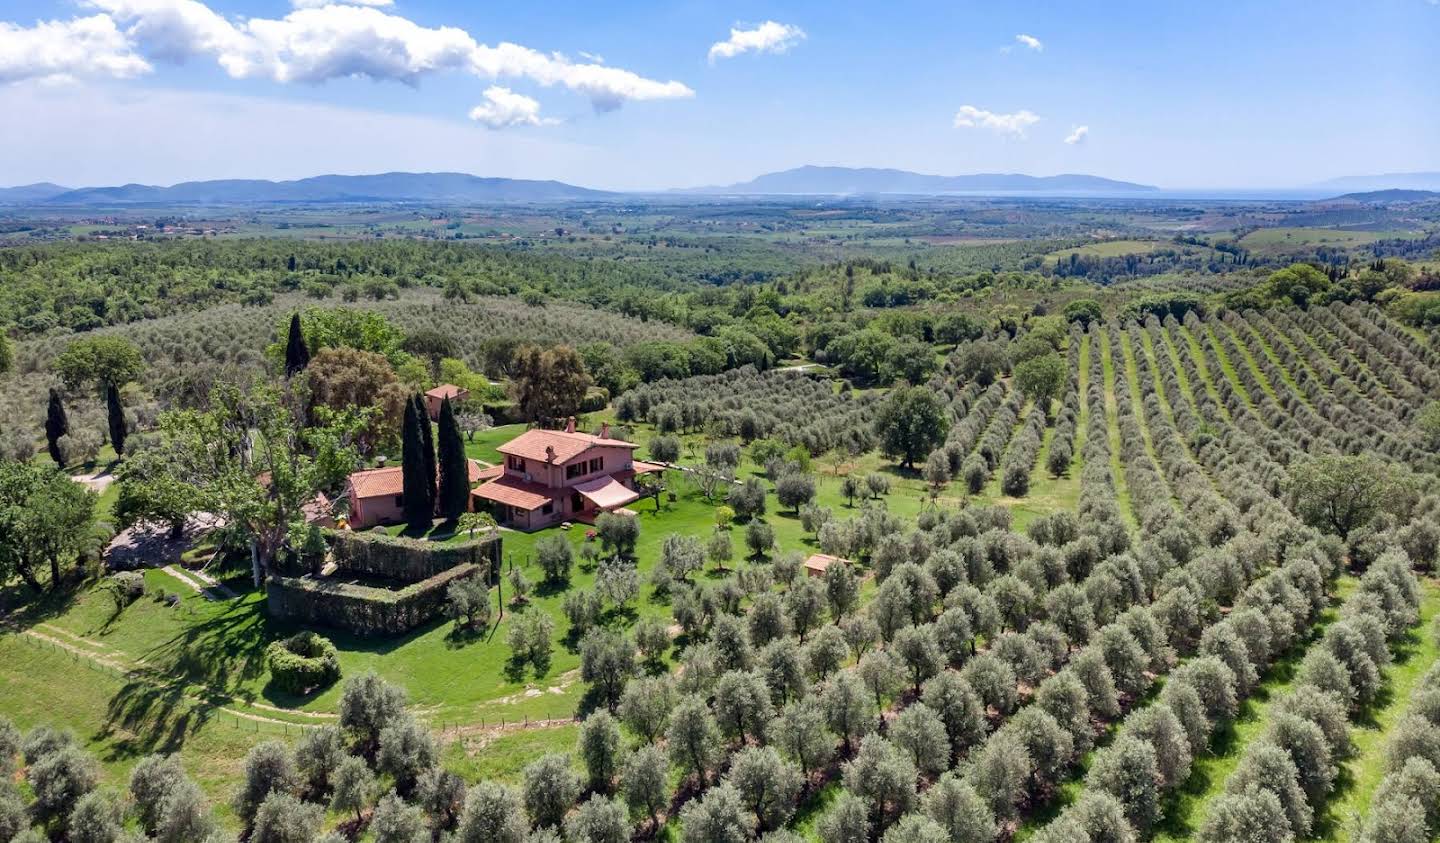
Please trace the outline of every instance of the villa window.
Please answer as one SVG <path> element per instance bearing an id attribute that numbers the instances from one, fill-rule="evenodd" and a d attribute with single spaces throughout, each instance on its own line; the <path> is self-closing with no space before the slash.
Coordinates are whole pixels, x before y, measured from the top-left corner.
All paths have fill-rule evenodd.
<path id="1" fill-rule="evenodd" d="M 525 470 L 525 459 L 515 456 L 508 456 L 506 461 L 507 467 L 513 470 L 519 471 L 523 473 Z"/>
<path id="2" fill-rule="evenodd" d="M 586 463 L 580 462 L 566 467 L 566 479 L 574 479 L 584 475 L 586 472 Z"/>
<path id="3" fill-rule="evenodd" d="M 600 472 L 603 468 L 603 457 L 598 457 L 589 460 L 589 472 Z"/>

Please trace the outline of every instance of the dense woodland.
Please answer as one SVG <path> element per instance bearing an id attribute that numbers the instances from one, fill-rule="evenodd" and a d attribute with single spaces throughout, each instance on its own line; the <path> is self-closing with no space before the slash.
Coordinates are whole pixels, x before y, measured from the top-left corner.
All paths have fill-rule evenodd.
<path id="1" fill-rule="evenodd" d="M 277 238 L 67 243 L 0 248 L 0 609 L 0 773 L 0 841 L 437 841 L 951 843 L 1174 840 L 1436 840 L 1440 822 L 1440 296 L 1433 233 L 1282 251 L 1244 247 L 1255 227 L 1230 218 L 1208 235 L 1154 238 L 1143 252 L 1104 255 L 1080 234 L 1083 217 L 1135 236 L 1153 208 L 1024 208 L 1028 235 L 1011 242 L 907 249 L 908 241 L 1017 222 L 991 207 L 941 224 L 931 209 L 847 209 L 846 221 L 872 226 L 840 255 L 767 238 L 822 238 L 783 207 L 728 220 L 738 230 L 707 236 L 719 213 L 647 217 L 639 226 L 559 220 L 560 235 L 504 245 L 393 238 L 332 242 Z M 640 457 L 664 464 L 630 517 L 606 512 L 591 528 L 504 534 L 504 570 L 449 587 L 446 618 L 384 645 L 265 618 L 264 578 L 320 575 L 326 540 L 303 516 L 318 493 L 342 502 L 349 472 L 386 461 L 404 468 L 408 540 L 447 542 L 494 526 L 464 500 L 465 456 L 496 462 L 495 445 L 531 425 L 558 427 L 571 417 L 641 444 Z M 121 571 L 105 563 L 112 538 L 129 529 L 193 543 L 171 562 Z M 470 390 L 431 426 L 416 394 L 443 382 Z M 98 671 L 99 714 L 65 683 L 81 661 Z M 190 725 L 154 724 L 142 697 L 198 714 Z M 837 559 L 813 576 L 804 561 L 817 552 Z"/>

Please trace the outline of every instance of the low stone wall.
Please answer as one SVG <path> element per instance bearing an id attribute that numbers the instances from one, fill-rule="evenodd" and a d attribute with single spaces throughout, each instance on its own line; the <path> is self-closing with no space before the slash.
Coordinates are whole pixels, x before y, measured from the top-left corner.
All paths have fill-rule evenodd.
<path id="1" fill-rule="evenodd" d="M 471 564 L 497 571 L 500 562 L 501 538 L 497 531 L 468 540 L 444 545 L 429 541 L 388 536 L 373 532 L 329 531 L 332 558 L 338 567 L 346 571 L 391 579 L 409 583 L 422 581 L 462 564 Z"/>
<path id="2" fill-rule="evenodd" d="M 270 616 L 309 625 L 320 625 L 344 630 L 363 636 L 400 635 L 426 623 L 443 611 L 448 586 L 451 582 L 482 574 L 481 566 L 471 563 L 462 563 L 399 590 L 394 590 L 342 583 L 331 579 L 272 577 L 267 581 L 267 611 Z"/>

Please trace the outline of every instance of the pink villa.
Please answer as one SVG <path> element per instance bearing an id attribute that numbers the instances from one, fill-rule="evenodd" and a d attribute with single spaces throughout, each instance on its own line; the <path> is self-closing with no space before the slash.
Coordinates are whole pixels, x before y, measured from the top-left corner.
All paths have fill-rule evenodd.
<path id="1" fill-rule="evenodd" d="M 346 493 L 349 499 L 349 524 L 352 530 L 366 529 L 377 525 L 398 523 L 404 520 L 403 501 L 403 468 L 398 465 L 355 472 L 349 476 Z M 472 485 L 482 479 L 484 468 L 472 458 L 468 463 L 469 480 Z"/>
<path id="2" fill-rule="evenodd" d="M 504 465 L 484 470 L 487 481 L 474 490 L 475 508 L 488 505 L 499 523 L 519 530 L 534 530 L 565 521 L 591 522 L 600 511 L 617 511 L 641 497 L 634 482 L 638 475 L 661 471 L 663 466 L 637 461 L 632 456 L 639 445 L 610 437 L 607 423 L 598 436 L 576 432 L 573 416 L 564 431 L 532 429 L 496 449 L 505 457 Z"/>
<path id="3" fill-rule="evenodd" d="M 464 401 L 470 395 L 469 390 L 452 384 L 441 384 L 425 392 L 424 399 L 429 417 L 433 421 L 438 421 L 443 401 L 448 398 L 454 404 Z"/>

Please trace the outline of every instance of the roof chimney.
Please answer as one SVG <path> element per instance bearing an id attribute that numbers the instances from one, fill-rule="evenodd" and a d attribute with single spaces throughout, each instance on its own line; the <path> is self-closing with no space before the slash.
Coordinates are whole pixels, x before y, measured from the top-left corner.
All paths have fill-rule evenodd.
<path id="1" fill-rule="evenodd" d="M 547 445 L 545 449 L 546 457 L 546 462 L 553 462 L 556 456 L 555 449 L 552 445 Z"/>
<path id="2" fill-rule="evenodd" d="M 602 422 L 600 433 L 600 438 L 605 439 L 610 439 L 610 426 L 608 421 Z"/>
<path id="3" fill-rule="evenodd" d="M 567 422 L 565 432 L 573 434 L 576 430 L 576 420 L 574 416 L 569 416 Z"/>

